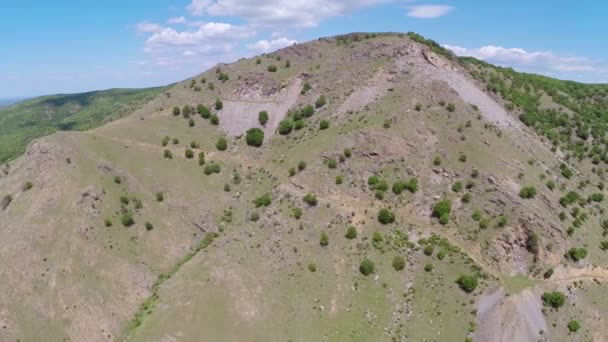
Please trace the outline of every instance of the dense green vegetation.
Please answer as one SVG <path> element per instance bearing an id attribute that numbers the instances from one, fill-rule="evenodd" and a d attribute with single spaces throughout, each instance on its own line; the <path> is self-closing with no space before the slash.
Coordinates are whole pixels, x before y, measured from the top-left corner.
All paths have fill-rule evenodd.
<path id="1" fill-rule="evenodd" d="M 36 138 L 48 135 L 61 130 L 86 130 L 94 128 L 129 114 L 167 89 L 167 86 L 158 88 L 136 89 L 115 89 L 76 94 L 44 96 L 20 102 L 11 106 L 0 108 L 0 164 L 23 154 L 28 143 Z"/>

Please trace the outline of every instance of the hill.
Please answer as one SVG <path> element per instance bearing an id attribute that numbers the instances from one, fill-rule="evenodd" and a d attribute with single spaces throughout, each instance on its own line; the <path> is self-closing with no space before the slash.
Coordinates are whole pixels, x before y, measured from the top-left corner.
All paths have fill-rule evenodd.
<path id="1" fill-rule="evenodd" d="M 171 87 L 126 116 L 86 132 L 59 132 L 31 142 L 25 155 L 2 167 L 0 182 L 0 257 L 2 268 L 0 323 L 2 340 L 149 341 L 240 340 L 292 341 L 471 341 L 605 340 L 608 317 L 605 284 L 608 279 L 608 225 L 605 220 L 603 140 L 597 135 L 579 136 L 574 127 L 589 125 L 589 132 L 602 128 L 603 121 L 585 113 L 588 108 L 605 108 L 604 86 L 576 84 L 519 73 L 470 59 L 462 59 L 417 34 L 357 34 L 319 39 L 232 64 L 222 64 Z M 563 119 L 554 126 L 550 112 Z"/>
<path id="2" fill-rule="evenodd" d="M 93 128 L 131 113 L 137 108 L 162 93 L 166 87 L 139 89 L 115 89 L 77 94 L 44 96 L 23 101 L 4 107 L 0 107 L 0 163 L 6 162 L 22 154 L 30 141 L 36 138 L 51 134 L 60 130 L 85 130 Z"/>

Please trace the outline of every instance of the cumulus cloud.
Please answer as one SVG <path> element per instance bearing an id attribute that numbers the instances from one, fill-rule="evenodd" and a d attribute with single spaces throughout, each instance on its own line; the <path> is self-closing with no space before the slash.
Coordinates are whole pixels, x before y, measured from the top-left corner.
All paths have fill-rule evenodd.
<path id="1" fill-rule="evenodd" d="M 181 17 L 174 17 L 167 20 L 167 23 L 170 24 L 184 24 L 188 22 L 184 16 L 179 16 Z"/>
<path id="2" fill-rule="evenodd" d="M 452 6 L 444 5 L 417 5 L 408 7 L 407 16 L 417 18 L 422 18 L 427 19 L 440 17 L 446 15 L 454 9 Z"/>
<path id="3" fill-rule="evenodd" d="M 195 31 L 179 31 L 173 28 L 167 27 L 155 33 L 148 38 L 145 44 L 145 51 L 150 52 L 170 47 L 189 47 L 212 46 L 225 47 L 233 42 L 252 37 L 256 33 L 245 26 L 236 26 L 231 24 L 210 22 L 202 25 Z"/>
<path id="4" fill-rule="evenodd" d="M 289 39 L 285 37 L 280 37 L 271 40 L 271 41 L 264 40 L 260 40 L 256 43 L 247 45 L 247 48 L 255 51 L 260 53 L 264 53 L 275 50 L 295 44 L 298 41 Z"/>
<path id="5" fill-rule="evenodd" d="M 145 22 L 141 22 L 136 25 L 135 29 L 140 33 L 151 33 L 160 31 L 164 28 L 163 27 L 159 25 L 154 23 Z"/>
<path id="6" fill-rule="evenodd" d="M 192 15 L 231 16 L 244 19 L 254 26 L 287 26 L 304 28 L 317 26 L 322 21 L 327 18 L 344 15 L 354 10 L 389 1 L 387 0 L 337 0 L 331 1 L 321 0 L 209 0 L 193 0 L 187 8 Z"/>
<path id="7" fill-rule="evenodd" d="M 534 51 L 530 52 L 520 48 L 508 48 L 490 45 L 477 48 L 468 48 L 450 45 L 444 45 L 444 47 L 451 50 L 456 54 L 462 56 L 470 56 L 499 65 L 538 71 L 543 72 L 558 72 L 562 73 L 579 72 L 591 72 L 606 71 L 599 65 L 599 61 L 593 60 L 589 58 L 578 56 L 561 56 L 549 51 Z"/>

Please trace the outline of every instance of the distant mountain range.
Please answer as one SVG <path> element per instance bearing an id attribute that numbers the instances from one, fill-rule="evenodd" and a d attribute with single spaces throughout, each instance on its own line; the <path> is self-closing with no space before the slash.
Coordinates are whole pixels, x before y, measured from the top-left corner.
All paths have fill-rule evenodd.
<path id="1" fill-rule="evenodd" d="M 10 97 L 8 98 L 0 98 L 0 107 L 4 107 L 15 103 L 28 98 L 29 97 Z"/>

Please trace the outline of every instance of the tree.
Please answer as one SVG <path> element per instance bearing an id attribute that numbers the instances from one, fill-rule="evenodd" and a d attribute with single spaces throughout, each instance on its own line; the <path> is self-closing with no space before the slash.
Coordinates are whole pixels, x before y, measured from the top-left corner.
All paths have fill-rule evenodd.
<path id="1" fill-rule="evenodd" d="M 254 203 L 255 203 L 256 208 L 264 206 L 264 207 L 269 206 L 272 202 L 272 200 L 269 193 L 265 193 L 265 194 L 255 199 Z"/>
<path id="2" fill-rule="evenodd" d="M 321 120 L 320 123 L 320 130 L 324 130 L 328 128 L 329 128 L 329 121 L 327 120 Z"/>
<path id="3" fill-rule="evenodd" d="M 473 292 L 476 288 L 478 284 L 478 280 L 476 276 L 472 275 L 461 275 L 456 281 L 461 289 L 467 293 L 469 293 Z"/>
<path id="4" fill-rule="evenodd" d="M 374 263 L 370 260 L 368 259 L 364 259 L 361 263 L 359 269 L 362 274 L 366 276 L 367 276 L 374 273 L 375 271 L 375 267 Z"/>
<path id="5" fill-rule="evenodd" d="M 529 199 L 533 198 L 536 194 L 537 193 L 536 189 L 532 186 L 527 186 L 520 189 L 519 196 L 524 199 Z"/>
<path id="6" fill-rule="evenodd" d="M 223 107 L 223 103 L 218 97 L 215 102 L 215 109 L 217 110 L 221 110 Z"/>
<path id="7" fill-rule="evenodd" d="M 204 106 L 206 105 L 199 104 L 197 107 L 197 111 L 199 115 L 201 115 L 202 118 L 206 119 L 210 118 L 211 114 L 211 113 L 208 107 Z"/>
<path id="8" fill-rule="evenodd" d="M 262 126 L 265 126 L 268 121 L 268 115 L 267 111 L 261 111 L 258 116 L 259 122 Z"/>
<path id="9" fill-rule="evenodd" d="M 261 129 L 257 128 L 250 128 L 246 133 L 246 142 L 249 146 L 253 146 L 258 147 L 262 146 L 264 138 L 264 133 Z"/>
<path id="10" fill-rule="evenodd" d="M 541 298 L 543 302 L 544 305 L 549 306 L 555 309 L 557 309 L 561 307 L 565 304 L 565 296 L 563 293 L 556 291 L 552 292 L 545 292 L 543 293 Z"/>
<path id="11" fill-rule="evenodd" d="M 351 226 L 349 226 L 346 231 L 345 236 L 348 239 L 355 239 L 357 236 L 357 231 L 355 227 Z"/>
<path id="12" fill-rule="evenodd" d="M 211 115 L 210 119 L 210 123 L 213 125 L 218 125 L 219 123 L 219 117 L 217 115 L 213 114 L 214 115 Z"/>
<path id="13" fill-rule="evenodd" d="M 395 220 L 395 214 L 391 211 L 385 208 L 383 208 L 379 211 L 378 216 L 378 221 L 383 224 L 389 224 L 394 222 Z"/>
<path id="14" fill-rule="evenodd" d="M 438 202 L 433 206 L 432 211 L 432 215 L 437 218 L 438 218 L 440 223 L 445 225 L 449 222 L 449 218 L 451 211 L 451 202 L 447 199 L 445 199 Z"/>
<path id="15" fill-rule="evenodd" d="M 317 99 L 315 103 L 315 107 L 318 108 L 323 107 L 326 103 L 326 99 L 324 95 L 320 95 Z"/>
<path id="16" fill-rule="evenodd" d="M 227 141 L 225 137 L 220 137 L 217 142 L 216 145 L 217 150 L 221 151 L 225 151 L 227 148 Z"/>
<path id="17" fill-rule="evenodd" d="M 188 149 L 185 150 L 185 157 L 188 159 L 192 159 L 194 156 L 194 154 L 193 150 L 192 150 L 188 148 Z"/>
<path id="18" fill-rule="evenodd" d="M 316 206 L 317 204 L 317 199 L 315 195 L 311 193 L 307 193 L 303 198 L 303 201 L 309 205 L 310 206 Z"/>
<path id="19" fill-rule="evenodd" d="M 329 238 L 327 234 L 323 231 L 321 232 L 320 241 L 320 245 L 323 246 L 327 246 L 329 243 Z"/>
<path id="20" fill-rule="evenodd" d="M 393 268 L 397 271 L 403 270 L 405 266 L 405 260 L 403 256 L 399 255 L 398 255 L 396 256 L 395 256 L 392 262 L 392 264 Z"/>
<path id="21" fill-rule="evenodd" d="M 286 135 L 290 133 L 292 131 L 294 123 L 291 119 L 287 118 L 287 119 L 282 120 L 279 124 L 278 130 L 281 135 Z"/>
<path id="22" fill-rule="evenodd" d="M 572 247 L 574 248 L 570 248 L 566 254 L 567 258 L 571 259 L 572 261 L 577 262 L 587 257 L 588 252 L 587 251 L 584 247 L 578 248 Z"/>

